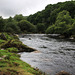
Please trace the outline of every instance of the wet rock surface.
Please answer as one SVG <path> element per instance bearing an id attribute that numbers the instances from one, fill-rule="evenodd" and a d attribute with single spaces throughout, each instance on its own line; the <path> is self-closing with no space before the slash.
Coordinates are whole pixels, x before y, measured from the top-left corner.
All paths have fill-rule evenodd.
<path id="1" fill-rule="evenodd" d="M 72 75 L 70 73 L 63 71 L 60 72 L 55 75 Z"/>

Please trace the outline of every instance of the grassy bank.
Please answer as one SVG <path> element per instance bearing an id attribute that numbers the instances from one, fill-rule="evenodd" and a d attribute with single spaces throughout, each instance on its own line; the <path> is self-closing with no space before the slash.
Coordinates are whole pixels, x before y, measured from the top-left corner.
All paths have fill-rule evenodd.
<path id="1" fill-rule="evenodd" d="M 25 45 L 20 41 L 19 40 L 17 37 L 17 36 L 14 35 L 9 33 L 0 33 L 0 75 L 42 75 L 44 74 L 37 69 L 32 68 L 30 65 L 20 60 L 20 55 L 16 54 L 19 52 L 27 52 L 36 51 L 34 49 L 29 47 Z"/>

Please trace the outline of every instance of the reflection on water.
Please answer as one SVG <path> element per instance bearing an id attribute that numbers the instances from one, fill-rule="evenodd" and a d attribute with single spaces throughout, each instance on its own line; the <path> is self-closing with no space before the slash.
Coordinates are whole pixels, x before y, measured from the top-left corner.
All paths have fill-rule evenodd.
<path id="1" fill-rule="evenodd" d="M 66 41 L 62 39 L 55 39 L 47 37 L 47 35 L 43 34 L 30 34 L 26 35 L 20 35 L 20 40 L 25 44 L 29 46 L 38 50 L 37 52 L 33 52 L 29 53 L 25 52 L 21 53 L 21 59 L 26 62 L 30 64 L 31 66 L 36 67 L 37 67 L 41 70 L 51 75 L 53 75 L 58 72 L 62 70 L 66 71 L 72 74 L 73 75 L 75 75 L 75 42 L 72 42 Z"/>

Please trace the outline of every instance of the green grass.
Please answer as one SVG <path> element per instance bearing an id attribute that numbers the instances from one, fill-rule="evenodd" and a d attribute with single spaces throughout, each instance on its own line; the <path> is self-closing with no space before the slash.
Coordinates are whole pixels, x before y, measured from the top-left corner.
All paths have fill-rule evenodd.
<path id="1" fill-rule="evenodd" d="M 0 44 L 5 43 L 7 41 L 0 39 Z"/>
<path id="2" fill-rule="evenodd" d="M 15 74 L 16 75 L 17 71 L 18 73 L 19 71 L 20 70 L 27 74 L 28 73 L 30 75 L 42 75 L 40 71 L 33 70 L 35 69 L 33 68 L 28 64 L 22 61 L 21 61 L 19 57 L 21 57 L 17 54 L 8 52 L 7 50 L 0 50 L 0 58 L 1 56 L 2 60 L 0 60 L 0 71 L 8 72 L 9 69 L 9 72 L 13 75 Z M 15 73 L 14 71 L 15 69 Z M 6 57 L 3 57 L 4 56 Z M 14 72 L 14 73 L 13 74 L 13 72 Z M 23 74 L 22 73 L 22 75 L 23 75 Z"/>
<path id="3" fill-rule="evenodd" d="M 14 47 L 10 47 L 12 48 L 7 48 L 6 50 L 13 53 L 18 53 L 18 49 Z"/>
<path id="4" fill-rule="evenodd" d="M 27 45 L 25 45 L 15 37 L 14 36 L 10 34 L 4 33 L 4 34 L 7 39 L 8 40 L 4 40 L 0 39 L 0 75 L 43 75 L 43 73 L 38 70 L 35 69 L 25 62 L 24 63 L 21 59 L 20 61 L 20 55 L 18 54 L 17 53 L 21 47 L 21 49 L 26 49 L 26 52 L 28 50 L 29 52 L 30 48 L 31 50 L 33 49 L 26 46 Z"/>

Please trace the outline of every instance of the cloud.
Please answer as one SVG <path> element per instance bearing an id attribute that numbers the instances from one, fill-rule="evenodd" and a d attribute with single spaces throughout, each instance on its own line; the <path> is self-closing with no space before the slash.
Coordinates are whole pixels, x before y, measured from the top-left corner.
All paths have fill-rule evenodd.
<path id="1" fill-rule="evenodd" d="M 0 0 L 0 16 L 6 17 L 13 16 L 17 14 L 23 14 L 24 16 L 32 14 L 38 12 L 36 11 L 40 11 L 44 9 L 47 4 L 49 4 L 57 2 L 56 0 L 52 1 L 53 0 Z M 62 1 L 61 0 L 58 0 L 58 1 Z M 63 1 L 64 1 L 66 0 L 62 0 Z"/>

